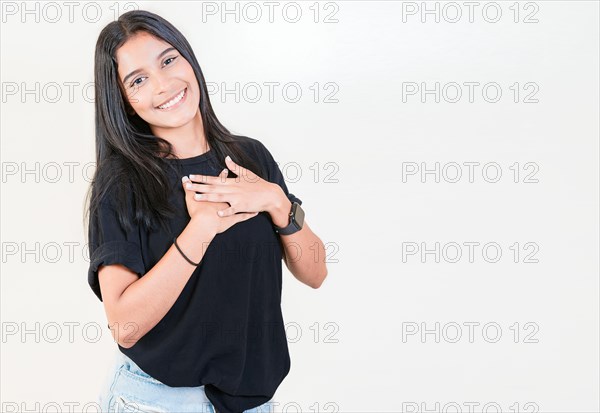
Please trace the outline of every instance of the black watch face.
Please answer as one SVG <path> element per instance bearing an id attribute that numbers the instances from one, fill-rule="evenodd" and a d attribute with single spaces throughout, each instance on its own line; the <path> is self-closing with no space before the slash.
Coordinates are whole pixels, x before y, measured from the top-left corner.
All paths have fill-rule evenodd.
<path id="1" fill-rule="evenodd" d="M 299 228 L 302 228 L 304 220 L 304 212 L 298 203 L 295 206 L 294 220 Z"/>

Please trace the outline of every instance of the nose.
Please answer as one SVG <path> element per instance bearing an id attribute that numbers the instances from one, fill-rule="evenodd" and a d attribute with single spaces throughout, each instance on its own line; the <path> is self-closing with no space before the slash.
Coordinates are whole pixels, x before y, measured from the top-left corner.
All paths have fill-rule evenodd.
<path id="1" fill-rule="evenodd" d="M 153 84 L 155 92 L 159 98 L 168 98 L 170 93 L 172 92 L 170 85 L 169 87 L 170 82 L 168 76 L 158 73 L 153 77 Z"/>

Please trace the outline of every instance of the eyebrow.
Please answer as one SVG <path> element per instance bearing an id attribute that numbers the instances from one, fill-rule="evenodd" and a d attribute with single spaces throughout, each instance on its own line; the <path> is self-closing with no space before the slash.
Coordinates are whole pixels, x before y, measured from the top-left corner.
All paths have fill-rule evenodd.
<path id="1" fill-rule="evenodd" d="M 171 51 L 175 50 L 177 49 L 173 47 L 169 47 L 160 53 L 156 58 L 156 60 L 160 60 L 163 56 Z M 123 84 L 125 84 L 130 77 L 142 71 L 142 69 L 136 69 L 127 75 L 123 80 Z"/>

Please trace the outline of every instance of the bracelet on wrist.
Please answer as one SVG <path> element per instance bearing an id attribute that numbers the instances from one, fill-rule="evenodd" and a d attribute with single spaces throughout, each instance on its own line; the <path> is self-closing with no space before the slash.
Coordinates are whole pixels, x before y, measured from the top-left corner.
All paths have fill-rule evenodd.
<path id="1" fill-rule="evenodd" d="M 195 263 L 192 261 L 186 256 L 178 245 L 176 239 L 177 239 L 176 235 L 173 239 L 173 242 L 177 249 L 181 254 L 191 265 L 198 266 L 201 264 L 199 263 Z"/>

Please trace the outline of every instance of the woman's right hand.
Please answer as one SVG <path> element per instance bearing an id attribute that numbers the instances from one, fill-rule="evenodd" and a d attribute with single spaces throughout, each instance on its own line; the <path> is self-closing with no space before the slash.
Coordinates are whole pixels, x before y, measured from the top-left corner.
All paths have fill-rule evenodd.
<path id="1" fill-rule="evenodd" d="M 224 232 L 232 226 L 239 222 L 249 219 L 256 216 L 259 212 L 247 213 L 239 213 L 226 217 L 221 217 L 216 213 L 220 210 L 228 208 L 231 204 L 224 202 L 199 202 L 194 199 L 195 191 L 186 189 L 185 185 L 189 182 L 191 182 L 187 176 L 182 178 L 182 183 L 185 194 L 185 199 L 188 213 L 192 219 L 197 218 L 201 220 L 213 229 L 215 235 Z M 227 171 L 225 168 L 219 176 L 225 178 L 227 177 Z"/>

